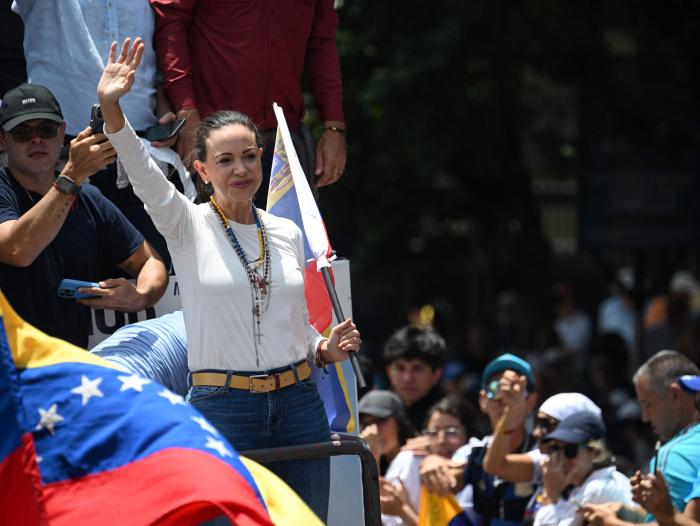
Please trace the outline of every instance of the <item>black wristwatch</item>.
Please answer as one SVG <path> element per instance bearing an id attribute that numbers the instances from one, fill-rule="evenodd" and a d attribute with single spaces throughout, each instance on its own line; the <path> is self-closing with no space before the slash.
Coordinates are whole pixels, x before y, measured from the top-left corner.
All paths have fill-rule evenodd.
<path id="1" fill-rule="evenodd" d="M 73 180 L 68 177 L 63 175 L 59 175 L 54 182 L 53 185 L 60 192 L 65 194 L 74 196 L 80 193 L 81 188 Z"/>

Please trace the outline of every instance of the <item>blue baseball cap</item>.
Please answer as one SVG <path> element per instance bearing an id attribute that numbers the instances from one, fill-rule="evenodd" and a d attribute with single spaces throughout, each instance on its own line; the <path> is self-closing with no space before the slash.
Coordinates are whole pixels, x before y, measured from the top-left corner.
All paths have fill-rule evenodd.
<path id="1" fill-rule="evenodd" d="M 689 375 L 685 375 L 678 378 L 678 382 L 680 383 L 683 388 L 689 391 L 696 392 L 700 391 L 700 376 Z"/>
<path id="2" fill-rule="evenodd" d="M 582 411 L 571 415 L 560 422 L 555 430 L 544 437 L 544 440 L 551 440 L 555 439 L 566 443 L 577 444 L 582 444 L 590 440 L 597 440 L 605 437 L 605 427 L 601 417 L 586 411 Z"/>
<path id="3" fill-rule="evenodd" d="M 506 370 L 510 370 L 514 371 L 520 375 L 524 375 L 527 379 L 528 384 L 527 387 L 531 391 L 534 384 L 534 376 L 530 364 L 521 358 L 510 353 L 504 353 L 487 364 L 482 374 L 482 388 L 485 388 L 487 383 L 491 377 Z"/>

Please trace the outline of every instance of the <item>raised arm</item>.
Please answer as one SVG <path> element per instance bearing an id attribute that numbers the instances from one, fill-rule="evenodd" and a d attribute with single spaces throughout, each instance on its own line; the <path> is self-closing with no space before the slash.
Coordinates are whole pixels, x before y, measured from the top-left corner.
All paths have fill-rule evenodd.
<path id="1" fill-rule="evenodd" d="M 166 178 L 126 120 L 119 103 L 120 98 L 130 91 L 145 47 L 139 37 L 132 44 L 128 37 L 122 45 L 120 53 L 117 57 L 117 45 L 114 41 L 110 48 L 109 57 L 97 89 L 107 136 L 117 152 L 137 196 L 146 205 L 146 209 L 159 231 L 170 242 L 182 243 L 190 225 L 186 220 L 189 206 L 193 206 Z"/>
<path id="2" fill-rule="evenodd" d="M 484 469 L 489 473 L 511 482 L 531 482 L 535 473 L 535 468 L 532 458 L 526 454 L 509 454 L 515 444 L 511 444 L 512 434 L 516 427 L 522 424 L 523 414 L 527 411 L 525 398 L 526 378 L 522 376 L 513 382 L 504 382 L 500 387 L 499 391 L 505 406 L 502 417 L 494 430 L 493 441 L 487 451 L 484 461 Z"/>
<path id="3" fill-rule="evenodd" d="M 42 251 L 53 241 L 64 224 L 66 218 L 75 200 L 75 196 L 62 193 L 55 187 L 51 187 L 47 193 L 29 210 L 18 218 L 12 205 L 0 201 L 0 261 L 16 267 L 25 267 L 31 265 Z M 88 127 L 71 141 L 69 159 L 60 175 L 70 178 L 78 187 L 90 176 L 114 161 L 116 152 L 102 134 L 91 135 Z M 7 133 L 3 133 L 0 144 L 7 138 Z"/>

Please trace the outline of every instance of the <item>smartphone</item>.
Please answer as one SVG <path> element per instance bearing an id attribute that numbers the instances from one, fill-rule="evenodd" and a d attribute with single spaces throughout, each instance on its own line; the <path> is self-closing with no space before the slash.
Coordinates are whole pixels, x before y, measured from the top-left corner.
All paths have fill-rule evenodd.
<path id="1" fill-rule="evenodd" d="M 149 141 L 166 141 L 176 136 L 186 121 L 184 117 L 164 124 L 155 125 L 146 129 L 144 137 Z"/>
<path id="2" fill-rule="evenodd" d="M 100 288 L 99 283 L 90 282 L 70 279 L 63 279 L 59 284 L 57 291 L 59 297 L 71 299 L 78 299 L 95 298 L 99 296 L 84 293 L 77 290 L 80 288 L 87 287 L 96 288 Z"/>
<path id="3" fill-rule="evenodd" d="M 94 104 L 91 111 L 90 122 L 91 134 L 93 135 L 97 133 L 103 133 L 103 127 L 104 123 L 102 115 L 101 108 L 99 104 Z"/>

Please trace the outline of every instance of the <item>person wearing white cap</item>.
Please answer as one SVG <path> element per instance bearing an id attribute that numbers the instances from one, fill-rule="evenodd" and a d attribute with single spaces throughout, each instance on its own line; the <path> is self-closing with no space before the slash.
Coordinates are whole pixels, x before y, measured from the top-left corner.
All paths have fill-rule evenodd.
<path id="1" fill-rule="evenodd" d="M 525 453 L 515 453 L 507 454 L 509 438 L 508 431 L 516 425 L 512 422 L 522 411 L 519 406 L 525 403 L 522 396 L 523 390 L 523 385 L 512 384 L 514 386 L 504 385 L 501 389 L 501 395 L 505 408 L 504 413 L 497 427 L 502 432 L 494 434 L 494 439 L 487 452 L 484 464 L 485 470 L 492 474 L 513 482 L 539 482 L 541 473 L 539 462 L 542 457 L 533 451 Z M 554 431 L 559 423 L 576 412 L 588 412 L 600 418 L 602 410 L 587 397 L 579 392 L 555 394 L 545 401 L 538 410 L 532 434 L 538 442 L 548 433 Z"/>

